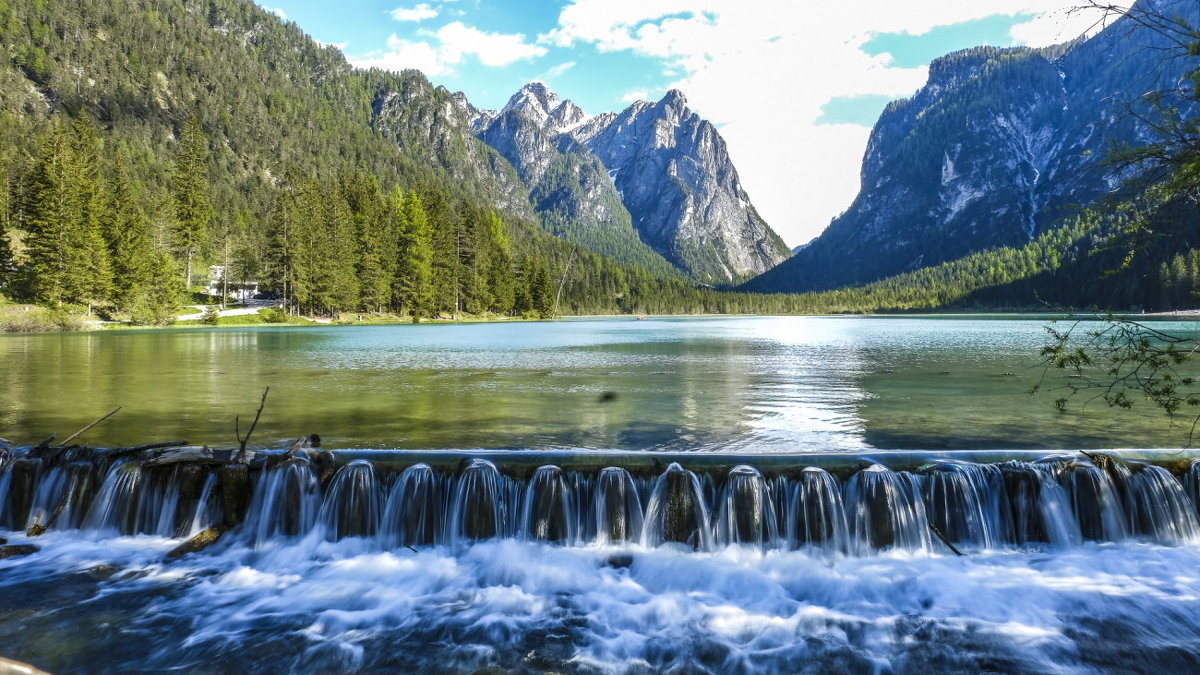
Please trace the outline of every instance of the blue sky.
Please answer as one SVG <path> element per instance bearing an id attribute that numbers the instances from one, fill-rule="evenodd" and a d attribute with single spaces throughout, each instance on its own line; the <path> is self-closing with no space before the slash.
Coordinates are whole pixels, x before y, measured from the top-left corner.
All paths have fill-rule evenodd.
<path id="1" fill-rule="evenodd" d="M 294 22 L 315 39 L 339 46 L 353 64 L 391 69 L 419 68 L 435 83 L 463 93 L 478 107 L 499 108 L 524 83 L 540 79 L 591 114 L 623 108 L 635 99 L 658 99 L 671 87 L 682 89 L 694 110 L 719 126 L 750 197 L 767 220 L 792 246 L 807 241 L 850 204 L 858 188 L 858 167 L 871 125 L 889 100 L 910 94 L 924 83 L 928 62 L 944 53 L 976 45 L 1043 45 L 1072 39 L 1091 22 L 1063 11 L 1078 0 L 843 0 L 835 7 L 788 0 L 372 0 L 339 3 L 314 0 L 273 0 L 259 4 Z"/>

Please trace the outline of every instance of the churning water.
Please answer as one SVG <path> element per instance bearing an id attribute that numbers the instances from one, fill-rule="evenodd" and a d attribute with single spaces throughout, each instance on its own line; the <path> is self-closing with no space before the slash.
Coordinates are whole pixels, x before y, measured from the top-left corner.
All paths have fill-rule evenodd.
<path id="1" fill-rule="evenodd" d="M 1081 672 L 1110 669 L 1176 671 L 1200 668 L 1200 532 L 1196 503 L 1200 461 L 1128 462 L 1066 453 L 1030 461 L 966 462 L 943 456 L 922 462 L 838 463 L 836 467 L 737 464 L 688 468 L 686 460 L 651 471 L 614 453 L 612 465 L 508 466 L 499 452 L 431 465 L 396 453 L 270 457 L 252 472 L 253 494 L 236 524 L 212 548 L 169 562 L 165 554 L 188 535 L 229 519 L 227 495 L 216 470 L 189 464 L 157 466 L 95 454 L 32 459 L 15 452 L 0 460 L 0 522 L 10 543 L 43 547 L 28 557 L 0 560 L 0 653 L 58 672 L 109 670 L 276 671 L 473 670 L 479 668 L 594 672 L 943 671 Z M 51 529 L 41 537 L 26 537 L 22 529 L 35 521 Z"/>

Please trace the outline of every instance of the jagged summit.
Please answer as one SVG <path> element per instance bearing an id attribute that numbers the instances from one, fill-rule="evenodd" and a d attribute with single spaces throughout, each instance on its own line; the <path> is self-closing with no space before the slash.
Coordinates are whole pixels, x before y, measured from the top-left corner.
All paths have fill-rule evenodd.
<path id="1" fill-rule="evenodd" d="M 500 112 L 502 114 L 513 111 L 546 128 L 553 133 L 563 133 L 579 126 L 588 120 L 586 113 L 570 100 L 564 100 L 545 83 L 540 81 L 534 81 L 525 85 L 512 96 Z"/>
<path id="2" fill-rule="evenodd" d="M 786 258 L 790 252 L 754 210 L 727 155 L 725 145 L 715 127 L 690 110 L 685 94 L 677 89 L 670 90 L 657 102 L 637 101 L 619 113 L 606 112 L 591 118 L 571 100 L 562 98 L 545 83 L 536 80 L 521 87 L 496 114 L 477 110 L 463 99 L 455 99 L 470 117 L 475 134 L 511 163 L 531 191 L 531 204 L 555 231 L 623 260 L 674 268 L 706 283 L 727 284 L 765 271 Z M 610 243 L 619 240 L 623 242 L 614 252 Z"/>

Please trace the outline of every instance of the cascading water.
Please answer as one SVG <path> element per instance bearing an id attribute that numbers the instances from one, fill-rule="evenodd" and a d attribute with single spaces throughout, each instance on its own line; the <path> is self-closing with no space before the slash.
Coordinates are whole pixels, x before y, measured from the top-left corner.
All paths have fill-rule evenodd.
<path id="1" fill-rule="evenodd" d="M 894 548 L 928 550 L 930 546 L 930 538 L 924 509 L 920 499 L 913 494 L 912 483 L 905 477 L 877 463 L 853 475 L 846 488 L 846 504 L 854 534 L 854 540 L 860 552 L 876 549 Z"/>
<path id="2" fill-rule="evenodd" d="M 354 536 L 373 536 L 377 533 L 381 509 L 381 496 L 373 464 L 365 460 L 355 460 L 341 468 L 333 478 L 318 515 L 318 520 L 325 529 L 326 536 L 332 539 Z"/>
<path id="3" fill-rule="evenodd" d="M 778 539 L 778 523 L 773 501 L 763 476 L 756 468 L 746 465 L 738 465 L 730 471 L 721 492 L 716 524 L 716 541 L 720 544 L 749 544 L 761 548 L 765 545 L 773 545 Z"/>
<path id="4" fill-rule="evenodd" d="M 27 519 L 26 527 L 32 527 L 36 523 L 47 528 L 66 529 L 75 529 L 81 526 L 88 506 L 93 496 L 96 471 L 91 462 L 75 461 L 61 467 L 55 467 L 50 470 L 39 484 L 33 500 L 33 506 Z"/>
<path id="5" fill-rule="evenodd" d="M 471 461 L 459 478 L 451 516 L 451 539 L 456 542 L 483 540 L 507 535 L 509 506 L 507 485 L 494 464 L 486 460 L 477 459 Z"/>
<path id="6" fill-rule="evenodd" d="M 643 529 L 643 510 L 637 485 L 628 471 L 619 467 L 608 467 L 601 470 L 596 482 L 594 498 L 594 523 L 597 541 L 601 544 L 612 544 L 640 540 Z"/>
<path id="7" fill-rule="evenodd" d="M 428 464 L 420 463 L 405 469 L 393 486 L 386 501 L 380 533 L 380 541 L 385 548 L 394 548 L 400 546 L 419 546 L 432 544 L 441 539 L 442 516 L 445 512 L 446 487 L 435 471 Z"/>
<path id="8" fill-rule="evenodd" d="M 570 544 L 576 540 L 578 518 L 573 491 L 565 479 L 562 470 L 556 466 L 542 466 L 536 470 L 525 490 L 521 518 L 522 534 L 529 539 L 549 541 Z"/>
<path id="9" fill-rule="evenodd" d="M 1185 571 L 1200 565 L 1200 535 L 1195 496 L 1200 488 L 1200 462 L 1138 463 L 1104 456 L 1058 455 L 1031 462 L 978 463 L 921 457 L 903 464 L 861 466 L 844 457 L 801 469 L 810 458 L 754 464 L 700 457 L 653 470 L 653 461 L 618 466 L 621 455 L 571 464 L 530 454 L 508 464 L 503 453 L 461 462 L 428 452 L 418 461 L 364 451 L 356 456 L 261 453 L 247 471 L 246 500 L 239 509 L 224 459 L 174 464 L 88 452 L 14 456 L 0 466 L 0 526 L 6 549 L 44 548 L 26 559 L 0 557 L 0 602 L 28 596 L 29 583 L 47 579 L 72 593 L 91 584 L 106 605 L 104 618 L 160 638 L 155 669 L 208 670 L 238 644 L 252 671 L 283 663 L 294 670 L 387 670 L 389 648 L 419 655 L 426 669 L 484 667 L 496 653 L 517 655 L 501 665 L 514 669 L 680 670 L 696 664 L 713 671 L 778 671 L 802 662 L 869 671 L 883 663 L 900 672 L 917 669 L 1044 671 L 1103 668 L 1131 649 L 1124 639 L 1101 654 L 1111 634 L 1135 641 L 1139 658 L 1163 671 L 1190 671 L 1200 664 L 1200 582 Z M 52 610 L 0 619 L 9 636 L 55 627 Z M 171 559 L 166 553 L 213 523 L 222 538 L 217 546 Z M 934 528 L 968 554 L 959 560 L 929 538 Z M 185 657 L 173 650 L 181 633 L 191 646 Z M 82 658 L 54 670 L 88 670 Z M 889 550 L 930 551 L 929 555 L 873 554 Z M 50 528 L 44 535 L 25 534 L 33 522 Z M 63 531 L 77 527 L 94 531 L 82 538 Z"/>
<path id="10" fill-rule="evenodd" d="M 1018 546 L 1043 543 L 1059 546 L 1073 545 L 1082 540 L 1078 521 L 1072 513 L 1070 500 L 1066 492 L 1055 477 L 1056 467 L 1050 463 L 1039 464 L 1024 462 L 1010 461 L 1000 465 L 1002 491 L 1001 516 L 1007 541 Z"/>
<path id="11" fill-rule="evenodd" d="M 1121 502 L 1118 498 L 1109 475 L 1089 462 L 1072 462 L 1060 473 L 1060 480 L 1070 496 L 1072 510 L 1076 517 L 1082 538 L 1095 541 L 1114 541 L 1127 537 L 1128 531 Z"/>
<path id="12" fill-rule="evenodd" d="M 85 529 L 110 530 L 123 534 L 132 534 L 136 532 L 138 511 L 138 492 L 142 479 L 142 467 L 133 461 L 115 463 L 110 469 L 85 518 Z"/>
<path id="13" fill-rule="evenodd" d="M 1126 485 L 1126 501 L 1131 529 L 1134 534 L 1141 535 L 1162 543 L 1174 544 L 1191 543 L 1200 540 L 1200 532 L 1194 504 L 1189 503 L 1181 485 L 1165 468 L 1152 465 L 1145 465 L 1132 473 Z"/>
<path id="14" fill-rule="evenodd" d="M 995 488 L 1001 477 L 994 466 L 969 464 L 955 461 L 939 461 L 923 470 L 921 491 L 929 523 L 951 541 L 980 548 L 993 548 L 1000 540 L 998 492 Z"/>
<path id="15" fill-rule="evenodd" d="M 38 483 L 24 527 L 28 528 L 38 524 L 48 527 L 56 508 L 62 501 L 68 485 L 68 472 L 67 467 L 51 467 Z"/>
<path id="16" fill-rule="evenodd" d="M 215 524 L 221 520 L 222 515 L 216 492 L 217 478 L 216 473 L 208 473 L 206 476 L 197 499 L 193 514 L 184 536 L 191 537 L 210 526 Z"/>
<path id="17" fill-rule="evenodd" d="M 244 528 L 248 537 L 256 545 L 264 545 L 276 538 L 297 536 L 309 533 L 314 526 L 321 503 L 320 487 L 309 460 L 297 457 L 289 459 L 263 473 L 248 509 Z"/>
<path id="18" fill-rule="evenodd" d="M 797 479 L 787 514 L 787 527 L 789 546 L 795 548 L 808 546 L 821 547 L 835 551 L 845 551 L 850 541 L 846 514 L 840 489 L 836 479 L 825 470 L 815 467 L 806 467 Z"/>
<path id="19" fill-rule="evenodd" d="M 671 463 L 654 486 L 646 512 L 643 536 L 643 544 L 655 547 L 664 543 L 678 543 L 700 550 L 711 550 L 713 546 L 708 507 L 699 479 L 694 473 L 685 469 L 677 463 Z"/>
<path id="20" fill-rule="evenodd" d="M 385 493 L 376 464 L 362 458 L 347 463 L 322 487 L 311 460 L 302 454 L 259 469 L 238 536 L 257 546 L 322 530 L 325 538 L 376 537 L 384 549 L 516 537 L 571 545 L 593 541 L 606 545 L 637 542 L 650 546 L 673 543 L 700 550 L 736 543 L 761 548 L 819 548 L 859 553 L 892 548 L 927 550 L 933 529 L 953 542 L 979 551 L 1007 546 L 1071 546 L 1084 541 L 1121 541 L 1130 535 L 1172 545 L 1200 540 L 1195 493 L 1200 489 L 1200 462 L 1189 463 L 1177 477 L 1160 465 L 1122 462 L 1107 456 L 1055 456 L 1032 462 L 1012 461 L 989 465 L 939 459 L 910 474 L 874 464 L 841 479 L 818 467 L 767 476 L 751 465 L 737 465 L 727 473 L 693 472 L 674 462 L 654 479 L 613 465 L 593 473 L 545 465 L 518 479 L 504 475 L 491 460 L 469 460 L 456 475 L 419 462 L 404 468 Z M 223 521 L 224 485 L 211 465 L 143 465 L 136 461 L 66 455 L 52 460 L 14 455 L 0 468 L 0 524 L 14 530 L 84 528 L 119 533 L 182 537 Z M 102 482 L 96 469 L 106 468 Z"/>

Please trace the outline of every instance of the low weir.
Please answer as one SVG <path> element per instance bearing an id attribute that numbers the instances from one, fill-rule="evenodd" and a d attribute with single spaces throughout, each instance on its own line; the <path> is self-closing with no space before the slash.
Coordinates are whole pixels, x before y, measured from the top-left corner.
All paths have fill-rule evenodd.
<path id="1" fill-rule="evenodd" d="M 940 552 L 1038 546 L 1071 546 L 1087 541 L 1117 541 L 1133 538 L 1168 544 L 1200 541 L 1200 461 L 1177 451 L 1128 451 L 1097 453 L 1000 452 L 750 455 L 575 451 L 329 451 L 257 452 L 245 457 L 206 448 L 177 448 L 119 452 L 81 448 L 0 448 L 0 530 L 76 529 L 185 538 L 214 526 L 246 545 L 264 546 L 275 540 L 313 536 L 329 539 L 368 538 L 384 549 L 437 545 L 466 546 L 481 540 L 516 538 L 572 546 L 624 543 L 705 551 L 734 544 L 764 549 L 810 549 L 861 556 L 888 549 Z"/>

